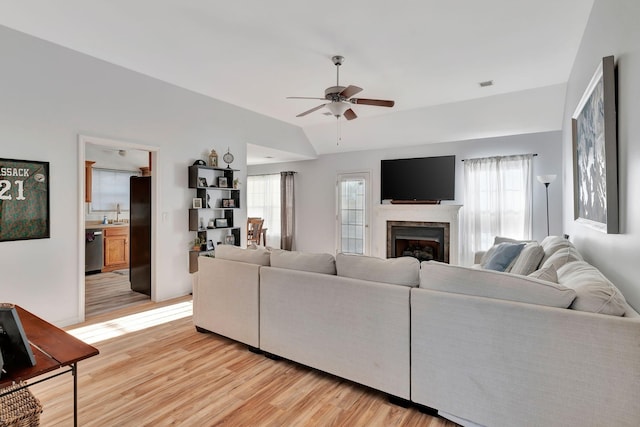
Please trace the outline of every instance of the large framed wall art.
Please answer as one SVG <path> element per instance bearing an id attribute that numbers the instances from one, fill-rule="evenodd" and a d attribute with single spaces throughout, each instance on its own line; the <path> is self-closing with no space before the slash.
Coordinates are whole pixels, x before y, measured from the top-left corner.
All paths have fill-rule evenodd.
<path id="1" fill-rule="evenodd" d="M 38 161 L 7 159 L 0 158 L 0 241 L 6 241 L 50 238 L 49 189 L 49 163 Z"/>
<path id="2" fill-rule="evenodd" d="M 614 56 L 603 58 L 582 97 L 572 117 L 574 180 L 574 217 L 577 222 L 606 233 L 619 233 L 618 202 L 616 98 Z"/>

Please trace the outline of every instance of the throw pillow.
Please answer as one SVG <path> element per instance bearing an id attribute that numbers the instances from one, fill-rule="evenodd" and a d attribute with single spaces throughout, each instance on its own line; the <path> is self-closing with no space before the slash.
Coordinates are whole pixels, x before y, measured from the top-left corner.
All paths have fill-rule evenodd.
<path id="1" fill-rule="evenodd" d="M 504 272 L 505 270 L 520 253 L 526 244 L 522 243 L 511 243 L 505 242 L 497 245 L 489 252 L 491 252 L 484 267 L 486 269 Z"/>
<path id="2" fill-rule="evenodd" d="M 558 283 L 558 278 L 556 269 L 554 265 L 550 265 L 550 266 L 537 270 L 529 274 L 528 277 L 535 278 L 537 279 L 555 283 Z"/>
<path id="3" fill-rule="evenodd" d="M 519 255 L 515 260 L 509 272 L 522 275 L 528 275 L 537 269 L 544 255 L 544 249 L 536 242 L 532 242 L 526 244 Z"/>
<path id="4" fill-rule="evenodd" d="M 546 261 L 550 257 L 556 252 L 561 249 L 573 247 L 573 244 L 568 240 L 560 236 L 548 236 L 539 244 L 543 247 L 545 254 L 540 264 L 542 266 Z"/>
<path id="5" fill-rule="evenodd" d="M 541 268 L 548 267 L 549 265 L 553 265 L 557 271 L 565 264 L 577 261 L 582 261 L 583 259 L 581 255 L 574 246 L 570 246 L 572 247 L 567 247 L 557 250 L 548 258 L 544 257 L 540 265 Z"/>

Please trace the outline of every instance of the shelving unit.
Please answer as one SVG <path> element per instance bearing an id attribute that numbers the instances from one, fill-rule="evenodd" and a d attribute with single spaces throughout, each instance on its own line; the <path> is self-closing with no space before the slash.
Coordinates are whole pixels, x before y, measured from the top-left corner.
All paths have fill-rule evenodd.
<path id="1" fill-rule="evenodd" d="M 213 245 L 220 244 L 225 244 L 227 236 L 233 236 L 234 246 L 240 246 L 240 228 L 234 223 L 234 212 L 240 209 L 240 189 L 233 189 L 234 173 L 239 171 L 229 168 L 223 168 L 197 165 L 189 166 L 189 174 L 188 183 L 189 187 L 196 190 L 195 197 L 202 199 L 202 208 L 189 208 L 189 231 L 196 232 L 196 236 L 206 242 L 212 241 Z M 207 248 L 207 243 L 204 243 L 199 251 L 191 250 L 189 256 L 189 273 L 197 272 L 198 268 L 197 258 L 201 255 L 209 254 L 213 251 Z M 208 227 L 210 221 L 214 221 L 218 219 L 224 219 L 227 223 L 227 227 Z M 226 180 L 227 186 L 220 186 L 222 180 Z M 225 206 L 223 202 L 226 199 L 231 206 Z"/>

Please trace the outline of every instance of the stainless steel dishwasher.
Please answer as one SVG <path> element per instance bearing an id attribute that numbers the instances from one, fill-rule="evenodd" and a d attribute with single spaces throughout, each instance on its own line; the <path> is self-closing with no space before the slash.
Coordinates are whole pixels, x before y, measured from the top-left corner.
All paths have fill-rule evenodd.
<path id="1" fill-rule="evenodd" d="M 94 272 L 100 272 L 103 267 L 103 233 L 102 229 L 86 229 L 85 250 L 85 275 Z"/>

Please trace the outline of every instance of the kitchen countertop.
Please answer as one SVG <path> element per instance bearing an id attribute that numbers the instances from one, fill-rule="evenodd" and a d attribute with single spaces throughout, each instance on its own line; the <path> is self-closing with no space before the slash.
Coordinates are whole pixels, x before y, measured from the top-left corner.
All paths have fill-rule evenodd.
<path id="1" fill-rule="evenodd" d="M 100 221 L 86 221 L 85 224 L 85 229 L 103 229 L 110 228 L 125 227 L 129 227 L 129 223 L 118 223 L 104 224 Z"/>

